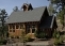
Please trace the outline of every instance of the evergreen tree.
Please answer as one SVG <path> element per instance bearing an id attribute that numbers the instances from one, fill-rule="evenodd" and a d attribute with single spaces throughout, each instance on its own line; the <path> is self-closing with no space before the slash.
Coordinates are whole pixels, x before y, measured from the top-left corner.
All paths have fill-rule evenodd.
<path id="1" fill-rule="evenodd" d="M 18 6 L 15 6 L 13 10 L 14 12 L 18 11 Z"/>
<path id="2" fill-rule="evenodd" d="M 51 4 L 55 5 L 58 10 L 58 14 L 57 14 L 59 18 L 60 16 L 60 22 L 62 23 L 63 27 L 63 29 L 65 24 L 64 21 L 65 21 L 64 18 L 65 12 L 64 14 L 65 10 L 65 0 L 47 0 L 51 2 Z M 62 17 L 61 18 L 61 16 L 62 16 Z"/>
<path id="3" fill-rule="evenodd" d="M 53 15 L 57 13 L 57 12 L 53 6 L 54 5 L 50 3 L 48 9 L 49 15 Z"/>
<path id="4" fill-rule="evenodd" d="M 7 17 L 7 13 L 5 9 L 1 9 L 3 10 L 0 10 L 0 21 L 2 25 L 0 28 L 0 38 L 2 39 L 6 37 L 7 32 L 7 28 L 5 24 L 5 18 Z"/>

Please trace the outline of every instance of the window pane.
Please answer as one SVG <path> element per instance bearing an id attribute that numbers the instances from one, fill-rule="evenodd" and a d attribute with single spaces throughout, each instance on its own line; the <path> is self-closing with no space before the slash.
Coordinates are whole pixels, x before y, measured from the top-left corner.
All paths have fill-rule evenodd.
<path id="1" fill-rule="evenodd" d="M 12 29 L 12 25 L 10 25 L 10 29 Z"/>
<path id="2" fill-rule="evenodd" d="M 12 28 L 15 29 L 15 26 L 13 24 Z"/>
<path id="3" fill-rule="evenodd" d="M 33 23 L 32 28 L 32 33 L 36 32 L 35 31 L 35 25 Z"/>
<path id="4" fill-rule="evenodd" d="M 19 25 L 17 23 L 16 28 L 17 29 L 19 29 Z"/>
<path id="5" fill-rule="evenodd" d="M 15 37 L 18 39 L 19 39 L 19 36 Z"/>
<path id="6" fill-rule="evenodd" d="M 21 25 L 20 23 L 20 29 L 24 28 L 23 27 L 22 23 Z"/>
<path id="7" fill-rule="evenodd" d="M 11 35 L 11 39 L 14 39 L 13 35 L 12 37 Z"/>
<path id="8" fill-rule="evenodd" d="M 27 25 L 27 28 L 30 28 L 30 25 Z"/>
<path id="9" fill-rule="evenodd" d="M 30 33 L 30 25 L 28 23 L 26 26 L 26 33 Z"/>
<path id="10" fill-rule="evenodd" d="M 12 30 L 9 31 L 12 32 Z"/>
<path id="11" fill-rule="evenodd" d="M 30 28 L 26 30 L 26 33 L 30 33 Z"/>
<path id="12" fill-rule="evenodd" d="M 36 32 L 35 31 L 35 29 L 36 28 L 32 29 L 32 33 Z"/>
<path id="13" fill-rule="evenodd" d="M 15 30 L 12 31 L 15 32 Z"/>
<path id="14" fill-rule="evenodd" d="M 32 25 L 32 28 L 35 28 L 35 25 Z"/>
<path id="15" fill-rule="evenodd" d="M 11 24 L 10 27 L 10 29 L 15 29 L 15 28 L 14 24 Z"/>

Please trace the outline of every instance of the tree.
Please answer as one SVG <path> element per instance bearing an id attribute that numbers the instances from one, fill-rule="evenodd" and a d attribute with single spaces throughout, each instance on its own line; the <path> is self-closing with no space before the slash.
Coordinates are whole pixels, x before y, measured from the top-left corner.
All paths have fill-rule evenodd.
<path id="1" fill-rule="evenodd" d="M 6 25 L 5 24 L 5 20 L 7 16 L 7 13 L 5 9 L 2 9 L 0 13 L 0 17 L 2 24 L 2 28 L 1 26 L 2 30 L 2 34 L 4 34 L 4 30 Z"/>
<path id="2" fill-rule="evenodd" d="M 2 27 L 5 26 L 5 18 L 7 17 L 7 13 L 5 9 L 2 9 L 0 15 L 1 20 L 2 24 Z"/>
<path id="3" fill-rule="evenodd" d="M 13 10 L 14 12 L 18 11 L 18 6 L 15 6 Z"/>
<path id="4" fill-rule="evenodd" d="M 59 19 L 60 19 L 61 24 L 63 25 L 62 30 L 64 27 L 64 20 L 65 22 L 64 17 L 64 13 L 65 15 L 64 10 L 62 10 L 57 14 Z"/>
<path id="5" fill-rule="evenodd" d="M 0 28 L 0 36 L 1 40 L 4 39 L 5 39 L 7 32 L 7 28 L 5 24 L 6 16 L 7 18 L 7 13 L 5 9 L 1 9 L 3 10 L 0 10 L 0 21 L 2 25 Z"/>
<path id="6" fill-rule="evenodd" d="M 65 24 L 64 24 L 64 21 L 65 21 L 64 19 L 64 15 L 65 15 L 64 11 L 65 12 L 65 0 L 49 0 L 51 3 L 52 4 L 55 5 L 58 11 L 59 18 L 62 15 L 62 17 L 60 18 L 60 20 L 62 21 L 61 23 L 62 23 L 63 26 L 64 27 Z M 59 12 L 63 12 L 63 14 Z M 63 18 L 62 20 L 61 18 Z M 61 15 L 60 15 L 61 14 Z M 62 22 L 63 22 L 63 23 Z"/>
<path id="7" fill-rule="evenodd" d="M 63 10 L 65 5 L 65 0 L 47 0 L 49 1 L 53 4 L 59 6 L 57 7 L 61 6 Z"/>
<path id="8" fill-rule="evenodd" d="M 59 45 L 63 43 L 63 37 L 61 36 L 59 31 L 55 30 L 53 34 L 54 42 L 55 45 Z"/>
<path id="9" fill-rule="evenodd" d="M 50 3 L 48 9 L 49 15 L 53 15 L 57 13 L 57 12 L 53 6 L 54 5 Z"/>

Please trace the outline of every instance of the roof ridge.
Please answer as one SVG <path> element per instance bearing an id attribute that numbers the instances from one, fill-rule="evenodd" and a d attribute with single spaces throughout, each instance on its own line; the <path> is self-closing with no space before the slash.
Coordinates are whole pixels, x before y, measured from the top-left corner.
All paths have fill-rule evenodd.
<path id="1" fill-rule="evenodd" d="M 44 8 L 48 7 L 46 6 L 43 6 L 39 7 L 33 8 L 33 10 L 36 10 L 43 7 Z M 23 12 L 23 10 L 17 10 L 19 11 L 15 11 L 18 12 Z M 13 12 L 15 12 L 14 10 Z M 32 10 L 31 9 L 31 11 L 32 11 Z"/>
<path id="2" fill-rule="evenodd" d="M 22 11 L 12 12 L 9 17 L 9 20 L 6 22 L 10 23 L 21 22 L 34 21 L 40 21 L 42 15 L 45 10 L 46 7 L 42 6 L 44 7 L 39 7 L 35 9 L 34 9 L 31 11 Z M 14 17 L 15 17 L 15 18 L 14 19 Z"/>

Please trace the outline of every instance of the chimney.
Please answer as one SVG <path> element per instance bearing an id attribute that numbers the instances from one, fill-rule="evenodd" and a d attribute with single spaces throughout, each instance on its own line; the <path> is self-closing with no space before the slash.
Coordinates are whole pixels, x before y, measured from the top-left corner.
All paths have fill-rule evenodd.
<path id="1" fill-rule="evenodd" d="M 24 12 L 25 11 L 33 10 L 33 8 L 31 4 L 24 3 L 22 7 Z"/>

